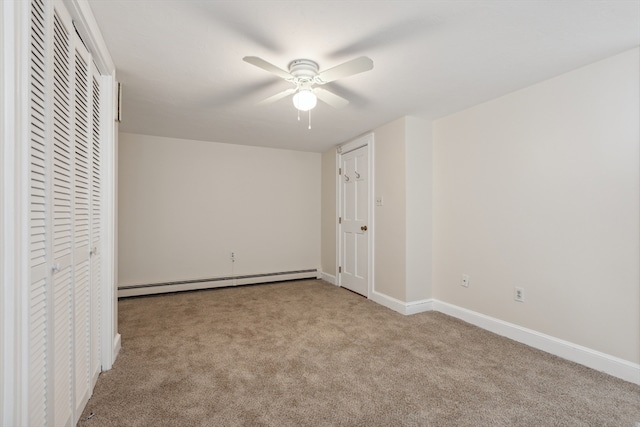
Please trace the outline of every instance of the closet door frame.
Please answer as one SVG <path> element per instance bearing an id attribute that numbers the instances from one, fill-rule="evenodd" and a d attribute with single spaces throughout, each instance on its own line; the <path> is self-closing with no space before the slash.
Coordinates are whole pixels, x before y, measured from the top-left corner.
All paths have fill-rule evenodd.
<path id="1" fill-rule="evenodd" d="M 117 198 L 117 158 L 118 132 L 116 119 L 118 86 L 116 78 L 116 70 L 98 26 L 86 0 L 63 0 L 74 21 L 76 29 L 91 54 L 99 72 L 104 96 L 100 103 L 101 115 L 104 125 L 101 144 L 102 180 L 101 185 L 103 197 L 102 204 L 102 226 L 101 247 L 102 275 L 100 323 L 101 329 L 101 356 L 102 370 L 110 370 L 121 347 L 121 337 L 117 330 L 117 242 L 116 238 Z"/>
<path id="2" fill-rule="evenodd" d="M 28 378 L 25 359 L 28 354 L 28 341 L 25 336 L 28 329 L 26 313 L 29 287 L 28 227 L 29 219 L 29 135 L 29 93 L 28 80 L 30 27 L 29 20 L 30 2 L 0 2 L 2 26 L 2 44 L 0 50 L 3 73 L 0 89 L 2 103 L 0 125 L 2 134 L 0 138 L 1 179 L 0 222 L 0 272 L 0 317 L 0 425 L 21 425 L 27 420 L 27 392 Z"/>
<path id="3" fill-rule="evenodd" d="M 86 0 L 64 0 L 63 2 L 71 14 L 77 31 L 90 52 L 100 75 L 103 96 L 100 102 L 100 112 L 104 125 L 102 131 L 101 152 L 102 174 L 101 178 L 102 200 L 102 231 L 100 248 L 102 267 L 100 300 L 102 305 L 100 313 L 101 341 L 100 345 L 102 370 L 110 370 L 121 348 L 121 337 L 117 329 L 117 242 L 116 238 L 117 214 L 117 167 L 118 125 L 116 121 L 118 90 L 115 66 Z"/>

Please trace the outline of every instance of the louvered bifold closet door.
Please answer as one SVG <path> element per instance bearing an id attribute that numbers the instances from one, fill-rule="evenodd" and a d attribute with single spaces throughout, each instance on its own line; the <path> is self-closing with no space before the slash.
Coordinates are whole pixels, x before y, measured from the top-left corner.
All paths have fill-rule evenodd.
<path id="1" fill-rule="evenodd" d="M 91 228 L 90 232 L 91 244 L 91 318 L 90 367 L 92 386 L 96 381 L 101 370 L 100 355 L 100 339 L 101 335 L 100 324 L 100 312 L 101 300 L 100 296 L 101 282 L 101 258 L 99 249 L 101 244 L 102 217 L 101 213 L 102 205 L 102 187 L 101 170 L 102 166 L 101 121 L 101 80 L 96 68 L 93 67 L 91 86 L 92 107 L 91 114 L 91 149 L 92 153 L 91 160 Z"/>
<path id="2" fill-rule="evenodd" d="M 70 15 L 61 1 L 30 0 L 29 110 L 30 180 L 30 278 L 28 324 L 28 407 L 26 411 L 29 426 L 70 426 L 75 424 L 90 396 L 100 370 L 100 257 L 96 250 L 100 246 L 102 197 L 101 178 L 101 80 L 91 56 L 75 31 Z"/>
<path id="3" fill-rule="evenodd" d="M 56 8 L 54 16 L 54 65 L 53 80 L 54 90 L 53 121 L 53 161 L 52 165 L 53 189 L 52 215 L 53 219 L 53 249 L 55 272 L 53 276 L 53 352 L 55 377 L 53 385 L 54 389 L 54 425 L 60 426 L 70 425 L 74 409 L 72 380 L 73 376 L 73 321 L 74 317 L 73 302 L 73 238 L 74 147 L 72 136 L 72 128 L 71 83 L 70 79 L 72 67 L 70 47 L 70 20 L 61 8 Z"/>
<path id="4" fill-rule="evenodd" d="M 76 411 L 81 411 L 88 400 L 91 383 L 90 360 L 90 304 L 90 219 L 92 148 L 91 122 L 92 107 L 91 80 L 89 72 L 90 56 L 75 33 L 74 62 L 74 143 L 75 147 L 74 212 L 74 291 L 75 369 L 75 399 Z"/>
<path id="5" fill-rule="evenodd" d="M 47 129 L 47 121 L 46 114 L 48 103 L 47 95 L 50 82 L 48 78 L 47 44 L 45 35 L 47 10 L 44 0 L 35 0 L 31 3 L 30 16 L 30 103 L 30 169 L 30 251 L 29 328 L 28 332 L 29 352 L 28 368 L 29 372 L 29 387 L 28 415 L 29 425 L 37 426 L 46 425 L 48 408 L 47 387 L 50 376 L 48 365 L 47 349 L 50 333 L 48 326 L 48 300 L 51 276 L 49 262 L 50 246 L 48 236 L 50 225 L 47 213 L 49 206 L 48 189 L 50 182 L 48 171 L 49 152 L 46 141 Z"/>

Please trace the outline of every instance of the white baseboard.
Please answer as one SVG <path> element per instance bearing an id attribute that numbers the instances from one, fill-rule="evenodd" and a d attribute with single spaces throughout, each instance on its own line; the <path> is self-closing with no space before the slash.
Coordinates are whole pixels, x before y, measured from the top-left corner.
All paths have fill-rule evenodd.
<path id="1" fill-rule="evenodd" d="M 621 379 L 640 385 L 640 365 L 591 349 L 535 331 L 463 308 L 433 299 L 432 304 L 433 310 L 441 312 L 497 334 L 560 357 L 608 374 Z"/>
<path id="2" fill-rule="evenodd" d="M 433 299 L 409 302 L 403 302 L 380 292 L 373 291 L 370 297 L 370 299 L 379 304 L 405 315 L 410 315 L 433 310 Z"/>
<path id="3" fill-rule="evenodd" d="M 114 363 L 121 349 L 121 334 L 119 333 L 118 332 L 114 338 L 113 351 L 112 360 L 112 364 Z"/>
<path id="4" fill-rule="evenodd" d="M 416 314 L 424 312 L 433 311 L 433 299 L 428 299 L 426 300 L 422 300 L 405 303 L 405 315 L 411 315 Z"/>
<path id="5" fill-rule="evenodd" d="M 317 278 L 318 274 L 317 269 L 310 269 L 308 270 L 302 270 L 276 273 L 272 273 L 245 275 L 240 275 L 233 277 L 229 277 L 215 278 L 211 280 L 192 280 L 143 285 L 126 285 L 120 284 L 118 287 L 118 298 L 166 293 L 217 288 L 222 287 L 236 286 L 267 283 L 279 281 L 295 280 L 300 279 Z"/>
<path id="6" fill-rule="evenodd" d="M 146 287 L 126 289 L 118 289 L 118 298 L 166 293 L 193 290 L 209 289 L 219 287 L 234 286 L 234 282 L 232 278 L 225 280 L 209 281 L 186 284 L 166 285 L 154 287 Z"/>
<path id="7" fill-rule="evenodd" d="M 457 306 L 433 299 L 411 302 L 404 302 L 388 296 L 379 292 L 374 291 L 369 298 L 375 302 L 402 314 L 407 315 L 430 311 L 438 311 L 502 336 L 579 364 L 608 374 L 632 383 L 640 385 L 640 364 L 635 363 L 557 338 Z"/>
<path id="8" fill-rule="evenodd" d="M 337 285 L 337 280 L 335 275 L 332 275 L 324 272 L 320 272 L 320 278 L 334 285 Z"/>
<path id="9" fill-rule="evenodd" d="M 317 278 L 317 271 L 313 270 L 315 271 L 310 272 L 296 273 L 290 273 L 255 277 L 241 278 L 235 279 L 235 285 L 238 286 L 252 284 L 259 284 L 276 282 L 292 280 L 307 279 L 313 279 Z"/>

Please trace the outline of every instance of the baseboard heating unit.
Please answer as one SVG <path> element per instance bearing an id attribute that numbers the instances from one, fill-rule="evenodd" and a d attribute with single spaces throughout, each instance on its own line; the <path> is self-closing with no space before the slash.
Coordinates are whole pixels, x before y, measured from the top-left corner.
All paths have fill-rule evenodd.
<path id="1" fill-rule="evenodd" d="M 317 269 L 307 269 L 303 270 L 299 270 L 280 272 L 241 275 L 209 278 L 194 279 L 186 280 L 144 284 L 124 285 L 118 286 L 118 297 L 124 297 L 155 294 L 222 287 L 256 284 L 299 279 L 314 278 L 318 278 L 319 274 Z"/>

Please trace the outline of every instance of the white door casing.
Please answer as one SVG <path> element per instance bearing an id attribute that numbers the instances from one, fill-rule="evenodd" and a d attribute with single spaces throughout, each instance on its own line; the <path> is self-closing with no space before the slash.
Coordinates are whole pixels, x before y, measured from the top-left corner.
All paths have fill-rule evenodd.
<path id="1" fill-rule="evenodd" d="M 371 200 L 372 188 L 371 147 L 374 135 L 370 134 L 342 146 L 339 154 L 338 217 L 338 284 L 368 298 L 372 287 L 372 218 Z"/>

